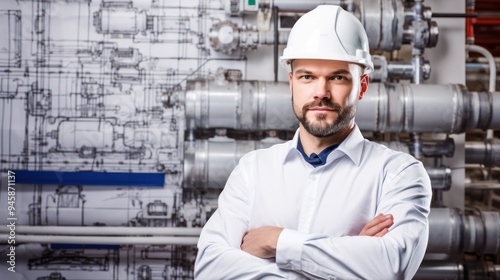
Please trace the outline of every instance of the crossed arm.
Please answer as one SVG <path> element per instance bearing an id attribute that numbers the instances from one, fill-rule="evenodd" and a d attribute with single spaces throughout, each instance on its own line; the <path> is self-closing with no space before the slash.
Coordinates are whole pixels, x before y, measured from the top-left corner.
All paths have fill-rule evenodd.
<path id="1" fill-rule="evenodd" d="M 279 236 L 283 230 L 283 228 L 272 226 L 261 227 L 252 229 L 245 234 L 242 241 L 241 248 L 243 251 L 260 258 L 272 258 L 276 257 L 276 250 Z M 380 214 L 365 225 L 359 234 L 359 236 L 366 236 L 381 237 L 385 235 L 393 224 L 394 223 L 392 215 L 388 214 L 386 215 Z"/>

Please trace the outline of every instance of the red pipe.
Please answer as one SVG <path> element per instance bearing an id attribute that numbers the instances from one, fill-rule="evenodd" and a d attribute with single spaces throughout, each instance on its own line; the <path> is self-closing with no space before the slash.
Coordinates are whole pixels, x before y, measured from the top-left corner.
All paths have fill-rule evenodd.
<path id="1" fill-rule="evenodd" d="M 474 25 L 476 22 L 476 18 L 466 18 L 466 42 L 469 44 L 474 44 L 475 39 L 474 30 Z M 474 7 L 471 8 L 466 10 L 466 13 L 469 14 L 474 14 Z"/>
<path id="2" fill-rule="evenodd" d="M 475 19 L 475 23 L 472 24 L 483 25 L 500 25 L 500 17 L 479 17 Z"/>

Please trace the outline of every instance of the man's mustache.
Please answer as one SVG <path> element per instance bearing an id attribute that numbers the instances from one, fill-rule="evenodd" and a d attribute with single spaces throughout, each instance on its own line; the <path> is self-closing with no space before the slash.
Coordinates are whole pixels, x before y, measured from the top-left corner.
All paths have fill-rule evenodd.
<path id="1" fill-rule="evenodd" d="M 317 107 L 327 107 L 332 109 L 336 111 L 341 111 L 342 107 L 337 103 L 333 103 L 332 101 L 328 100 L 315 100 L 303 106 L 303 111 L 309 110 L 310 108 Z"/>

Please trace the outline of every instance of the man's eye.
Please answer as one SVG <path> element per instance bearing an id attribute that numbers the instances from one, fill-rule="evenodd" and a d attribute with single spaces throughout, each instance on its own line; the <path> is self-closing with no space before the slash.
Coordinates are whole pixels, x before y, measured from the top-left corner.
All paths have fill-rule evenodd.
<path id="1" fill-rule="evenodd" d="M 337 75 L 339 76 L 335 76 L 331 77 L 331 80 L 340 80 L 338 81 L 342 80 L 346 80 L 348 79 L 344 76 Z"/>
<path id="2" fill-rule="evenodd" d="M 304 75 L 299 78 L 306 80 L 310 80 L 312 77 L 309 75 Z"/>

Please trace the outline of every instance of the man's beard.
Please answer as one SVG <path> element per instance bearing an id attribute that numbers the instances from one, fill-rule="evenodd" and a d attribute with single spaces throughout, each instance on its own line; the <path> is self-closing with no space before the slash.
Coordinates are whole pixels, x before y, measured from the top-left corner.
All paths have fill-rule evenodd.
<path id="1" fill-rule="evenodd" d="M 292 105 L 296 116 L 307 132 L 314 136 L 322 138 L 323 137 L 327 137 L 335 134 L 344 129 L 349 128 L 349 124 L 354 117 L 356 112 L 356 103 L 343 108 L 338 103 L 334 103 L 328 99 L 318 100 L 305 104 L 302 108 L 302 115 L 299 115 L 297 111 L 292 96 Z M 311 122 L 306 118 L 306 114 L 309 108 L 317 107 L 320 106 L 327 107 L 336 111 L 338 115 L 334 122 L 329 125 L 326 121 L 327 115 L 324 113 L 316 113 L 315 116 L 317 122 Z"/>

